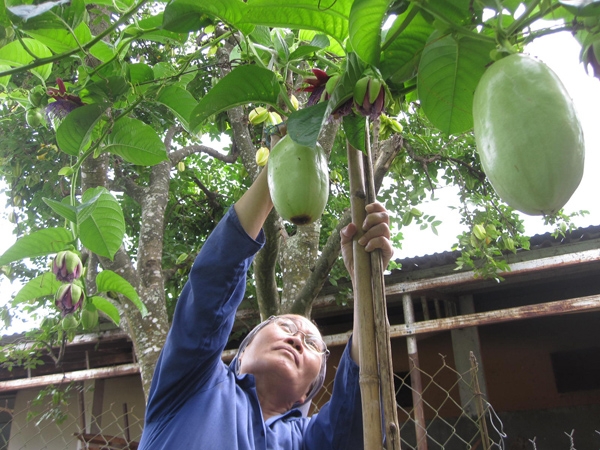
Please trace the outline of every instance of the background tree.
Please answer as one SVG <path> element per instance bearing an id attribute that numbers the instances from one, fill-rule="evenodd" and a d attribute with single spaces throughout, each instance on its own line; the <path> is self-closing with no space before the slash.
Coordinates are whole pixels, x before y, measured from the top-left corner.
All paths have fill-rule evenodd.
<path id="1" fill-rule="evenodd" d="M 327 209 L 321 220 L 304 227 L 283 222 L 274 210 L 265 226 L 267 244 L 257 257 L 253 268 L 256 289 L 249 285 L 247 307 L 258 308 L 262 317 L 289 310 L 310 316 L 311 304 L 328 276 L 333 282 L 344 273 L 336 263 L 339 250 L 339 229 L 349 221 L 345 149 L 346 138 L 358 148 L 364 147 L 364 131 L 354 111 L 370 114 L 372 106 L 354 98 L 356 84 L 366 76 L 384 84 L 386 114 L 372 121 L 371 132 L 377 184 L 387 177 L 379 196 L 395 214 L 397 229 L 414 221 L 435 231 L 440 221 L 419 211 L 418 206 L 441 182 L 460 186 L 463 216 L 472 229 L 459 239 L 463 255 L 458 263 L 492 276 L 506 267 L 499 255 L 528 245 L 519 218 L 494 193 L 481 170 L 472 135 L 472 95 L 487 66 L 538 37 L 561 30 L 573 31 L 582 43 L 581 59 L 598 73 L 599 9 L 594 1 L 469 1 L 465 0 L 391 1 L 337 0 L 327 5 L 311 0 L 239 0 L 151 2 L 62 0 L 37 3 L 7 0 L 0 9 L 0 84 L 3 88 L 1 132 L 2 176 L 6 183 L 11 217 L 20 240 L 0 258 L 7 276 L 29 281 L 2 316 L 8 320 L 19 308 L 27 314 L 52 304 L 60 282 L 45 266 L 57 252 L 68 250 L 83 257 L 86 278 L 73 281 L 85 292 L 81 311 L 102 311 L 132 336 L 146 392 L 169 325 L 169 317 L 194 256 L 211 229 L 257 175 L 256 151 L 283 132 L 282 122 L 293 139 L 311 147 L 319 140 L 328 154 L 331 185 Z M 65 341 L 77 331 L 64 323 L 69 314 L 59 308 L 34 333 L 40 337 L 39 350 Z M 247 117 L 256 107 L 268 108 L 268 120 L 258 124 Z M 560 214 L 549 220 L 568 221 L 568 216 Z M 543 23 L 548 18 L 561 20 L 560 25 Z M 23 258 L 32 258 L 33 264 L 21 264 Z M 76 323 L 83 312 L 75 311 Z M 10 363 L 8 348 L 3 358 Z"/>

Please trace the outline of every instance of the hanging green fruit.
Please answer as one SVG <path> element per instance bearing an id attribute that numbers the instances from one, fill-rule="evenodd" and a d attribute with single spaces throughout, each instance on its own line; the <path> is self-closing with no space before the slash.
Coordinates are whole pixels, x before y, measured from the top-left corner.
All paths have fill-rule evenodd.
<path id="1" fill-rule="evenodd" d="M 320 218 L 327 202 L 329 185 L 328 168 L 326 156 L 321 146 L 317 144 L 316 148 L 299 145 L 288 136 L 284 136 L 271 150 L 267 167 L 268 173 L 268 183 L 271 196 L 275 208 L 282 218 L 297 225 L 306 225 Z"/>
<path id="2" fill-rule="evenodd" d="M 570 97 L 556 74 L 540 61 L 521 54 L 513 54 L 496 62 L 487 69 L 480 81 L 475 92 L 473 106 L 474 128 L 477 149 L 484 171 L 497 194 L 511 207 L 530 215 L 547 215 L 556 213 L 565 205 L 580 183 L 583 173 L 585 148 L 582 129 Z"/>

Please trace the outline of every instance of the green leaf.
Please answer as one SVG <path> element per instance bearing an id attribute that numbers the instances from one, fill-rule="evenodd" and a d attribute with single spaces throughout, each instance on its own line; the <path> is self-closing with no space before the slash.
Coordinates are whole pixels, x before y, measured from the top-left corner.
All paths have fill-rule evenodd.
<path id="1" fill-rule="evenodd" d="M 355 0 L 352 6 L 349 17 L 349 30 L 350 42 L 352 49 L 362 61 L 373 66 L 378 66 L 380 58 L 381 28 L 385 15 L 392 0 Z"/>
<path id="2" fill-rule="evenodd" d="M 109 76 L 89 84 L 80 92 L 80 96 L 82 99 L 89 98 L 95 103 L 101 103 L 106 101 L 115 102 L 126 95 L 130 91 L 130 86 L 124 76 Z"/>
<path id="3" fill-rule="evenodd" d="M 120 317 L 118 308 L 111 302 L 103 297 L 99 296 L 94 296 L 89 298 L 92 302 L 96 308 L 104 313 L 118 326 L 120 322 Z"/>
<path id="4" fill-rule="evenodd" d="M 15 242 L 5 253 L 0 256 L 0 266 L 8 264 L 12 262 L 27 258 L 32 258 L 47 255 L 68 249 L 74 241 L 74 237 L 70 230 L 60 227 L 58 228 L 50 228 L 37 231 L 22 237 Z"/>
<path id="5" fill-rule="evenodd" d="M 0 65 L 8 65 L 12 67 L 18 67 L 26 65 L 38 58 L 47 58 L 52 56 L 52 53 L 48 47 L 41 43 L 33 39 L 23 37 L 22 41 L 14 41 L 9 43 L 0 49 Z M 32 69 L 32 72 L 41 79 L 45 80 L 50 76 L 52 69 L 52 64 L 50 63 Z M 27 50 L 23 47 L 23 44 L 26 46 Z"/>
<path id="6" fill-rule="evenodd" d="M 63 53 L 77 48 L 81 45 L 85 44 L 91 40 L 92 36 L 87 24 L 82 22 L 74 31 L 74 36 L 69 30 L 53 28 L 44 29 L 26 30 L 26 33 L 33 38 L 45 45 L 55 53 Z"/>
<path id="7" fill-rule="evenodd" d="M 99 255 L 112 259 L 117 251 L 120 247 L 125 233 L 125 224 L 121 207 L 115 198 L 104 188 L 100 187 L 92 189 L 88 189 L 84 194 L 82 198 L 83 204 L 98 196 L 95 207 L 88 217 L 80 225 L 79 230 L 81 243 L 90 250 Z"/>
<path id="8" fill-rule="evenodd" d="M 398 17 L 388 32 L 386 36 L 380 69 L 384 79 L 389 80 L 393 83 L 399 84 L 411 79 L 416 75 L 419 62 L 422 52 L 429 37 L 435 28 L 430 23 L 425 20 L 421 14 L 415 14 L 414 10 L 410 10 L 405 14 Z"/>
<path id="9" fill-rule="evenodd" d="M 473 96 L 478 83 L 488 64 L 492 62 L 489 55 L 494 46 L 494 44 L 470 38 L 464 37 L 457 40 L 450 36 L 439 38 L 438 34 L 434 33 L 424 51 L 420 62 L 418 74 L 418 94 L 422 105 L 423 111 L 435 127 L 447 134 L 459 134 L 472 128 L 473 124 L 472 110 Z"/>
<path id="10" fill-rule="evenodd" d="M 164 88 L 159 94 L 156 100 L 157 102 L 165 105 L 173 112 L 182 123 L 187 130 L 189 125 L 188 121 L 192 114 L 198 103 L 190 92 L 178 86 L 172 85 Z"/>
<path id="11" fill-rule="evenodd" d="M 97 275 L 96 282 L 97 288 L 99 292 L 108 292 L 110 291 L 119 293 L 127 297 L 140 311 L 143 318 L 148 312 L 145 305 L 140 299 L 134 287 L 129 282 L 119 275 L 109 270 L 104 270 Z"/>
<path id="12" fill-rule="evenodd" d="M 343 117 L 343 129 L 349 143 L 355 148 L 363 152 L 366 152 L 366 141 L 367 137 L 366 132 L 366 118 L 360 115 L 353 113 Z"/>
<path id="13" fill-rule="evenodd" d="M 113 47 L 109 44 L 103 41 L 99 41 L 90 48 L 89 51 L 94 57 L 103 62 L 107 62 L 115 57 L 115 51 Z"/>
<path id="14" fill-rule="evenodd" d="M 130 163 L 138 165 L 151 166 L 167 160 L 168 158 L 164 144 L 161 139 L 153 128 L 136 119 L 123 117 L 115 123 L 113 128 L 106 140 L 106 144 L 102 150 L 108 152 L 118 155 Z"/>
<path id="15" fill-rule="evenodd" d="M 77 221 L 77 211 L 75 207 L 69 204 L 61 202 L 51 199 L 47 198 L 43 198 L 44 203 L 46 203 L 54 212 L 58 214 L 62 217 L 71 222 L 76 223 Z"/>
<path id="16" fill-rule="evenodd" d="M 426 10 L 431 13 L 436 17 L 441 17 L 450 22 L 460 25 L 469 26 L 481 19 L 482 7 L 481 2 L 474 2 L 471 0 L 427 0 Z"/>
<path id="17" fill-rule="evenodd" d="M 75 109 L 68 114 L 58 127 L 56 134 L 57 144 L 62 151 L 73 156 L 78 156 L 88 145 L 93 131 L 96 125 L 102 116 L 107 107 L 101 104 L 90 104 Z"/>
<path id="18" fill-rule="evenodd" d="M 244 24 L 263 25 L 273 27 L 316 30 L 331 36 L 341 43 L 348 37 L 348 20 L 353 0 L 335 0 L 326 4 L 313 0 L 249 0 L 243 17 L 238 24 Z"/>
<path id="19" fill-rule="evenodd" d="M 215 85 L 200 101 L 197 107 L 193 110 L 189 121 L 191 129 L 195 129 L 205 120 L 213 115 L 240 105 L 244 105 L 252 102 L 276 105 L 280 90 L 279 82 L 275 74 L 271 71 L 255 65 L 243 65 L 235 68 Z"/>
<path id="20" fill-rule="evenodd" d="M 247 8 L 246 4 L 239 0 L 213 0 L 209 2 L 200 2 L 196 0 L 173 0 L 166 7 L 163 16 L 163 29 L 181 33 L 185 33 L 198 30 L 213 22 L 207 19 L 207 16 L 217 17 L 229 24 L 234 26 L 246 35 L 252 32 L 253 26 L 240 23 L 245 14 Z"/>
<path id="21" fill-rule="evenodd" d="M 322 47 L 315 46 L 311 45 L 301 45 L 291 52 L 289 56 L 289 61 L 293 61 L 295 60 L 302 59 L 306 56 L 310 55 L 317 52 L 317 51 L 322 50 Z"/>
<path id="22" fill-rule="evenodd" d="M 140 63 L 134 64 L 127 64 L 126 68 L 127 72 L 127 79 L 132 83 L 130 84 L 136 85 L 154 80 L 154 73 L 151 67 L 146 64 Z"/>
<path id="23" fill-rule="evenodd" d="M 287 131 L 291 139 L 299 144 L 313 148 L 315 147 L 323 124 L 325 119 L 325 113 L 328 108 L 328 102 L 322 102 L 315 105 L 296 111 L 289 116 L 287 123 Z"/>
<path id="24" fill-rule="evenodd" d="M 47 272 L 27 282 L 19 291 L 14 298 L 11 303 L 13 307 L 25 302 L 28 302 L 35 299 L 48 296 L 54 296 L 56 292 L 62 283 L 56 279 L 55 275 L 51 272 Z"/>
<path id="25" fill-rule="evenodd" d="M 103 191 L 98 191 L 96 195 L 85 202 L 76 206 L 72 206 L 69 202 L 69 198 L 65 197 L 61 202 L 43 197 L 43 201 L 57 213 L 62 217 L 71 222 L 79 225 L 89 218 L 97 206 L 98 199 L 102 196 Z"/>

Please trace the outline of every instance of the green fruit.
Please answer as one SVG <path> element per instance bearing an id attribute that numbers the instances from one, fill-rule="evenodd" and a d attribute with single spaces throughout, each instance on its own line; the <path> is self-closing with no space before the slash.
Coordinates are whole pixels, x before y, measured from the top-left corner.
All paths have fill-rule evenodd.
<path id="1" fill-rule="evenodd" d="M 95 328 L 98 324 L 98 316 L 99 318 L 98 312 L 96 308 L 93 304 L 89 304 L 81 311 L 81 323 L 84 330 L 89 330 Z"/>
<path id="2" fill-rule="evenodd" d="M 39 127 L 42 123 L 44 119 L 43 114 L 39 108 L 34 108 L 36 109 L 31 109 L 26 112 L 26 121 L 29 126 L 33 128 Z"/>
<path id="3" fill-rule="evenodd" d="M 328 79 L 325 89 L 326 91 L 330 96 L 332 94 L 339 81 L 340 77 L 341 76 L 337 74 L 332 76 Z"/>
<path id="4" fill-rule="evenodd" d="M 262 123 L 269 118 L 269 113 L 267 109 L 263 107 L 258 107 L 254 109 L 249 113 L 249 122 L 253 125 L 257 125 Z"/>
<path id="5" fill-rule="evenodd" d="M 511 207 L 530 215 L 553 214 L 562 208 L 579 185 L 583 174 L 584 158 L 584 148 L 583 132 L 569 95 L 556 75 L 542 62 L 521 54 L 513 54 L 496 62 L 486 70 L 475 91 L 473 106 L 474 128 L 477 148 L 484 171 L 497 194 Z"/>
<path id="6" fill-rule="evenodd" d="M 297 225 L 306 225 L 320 218 L 327 202 L 329 185 L 328 168 L 326 156 L 321 146 L 317 144 L 316 148 L 299 145 L 286 135 L 273 148 L 270 153 L 268 167 L 268 184 L 272 200 L 275 208 L 282 218 Z"/>
<path id="7" fill-rule="evenodd" d="M 370 77 L 363 77 L 356 82 L 353 93 L 354 101 L 359 104 L 362 104 L 367 93 L 367 89 L 369 84 Z"/>
<path id="8" fill-rule="evenodd" d="M 77 320 L 73 314 L 69 314 L 62 318 L 61 325 L 64 331 L 68 331 L 76 329 L 78 325 L 78 321 Z"/>

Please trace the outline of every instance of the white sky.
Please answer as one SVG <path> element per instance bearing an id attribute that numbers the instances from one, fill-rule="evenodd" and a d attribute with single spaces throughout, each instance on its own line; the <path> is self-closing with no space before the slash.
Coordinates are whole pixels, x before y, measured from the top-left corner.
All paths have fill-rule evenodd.
<path id="1" fill-rule="evenodd" d="M 527 47 L 527 53 L 538 57 L 552 68 L 562 80 L 573 99 L 583 126 L 586 143 L 586 156 L 584 176 L 580 186 L 565 207 L 565 211 L 569 213 L 584 209 L 590 211 L 590 215 L 577 219 L 576 226 L 600 225 L 600 207 L 597 194 L 600 190 L 600 178 L 597 174 L 599 163 L 600 127 L 594 122 L 598 122 L 597 107 L 600 103 L 600 81 L 587 74 L 579 61 L 579 44 L 568 32 L 543 37 Z M 445 188 L 436 190 L 436 196 L 440 199 L 434 202 L 430 201 L 418 206 L 423 212 L 434 215 L 444 222 L 438 228 L 438 236 L 429 230 L 421 231 L 416 224 L 403 229 L 405 239 L 402 248 L 396 251 L 396 258 L 419 256 L 450 250 L 460 232 L 458 213 L 448 208 L 456 199 L 456 188 Z M 14 293 L 18 292 L 20 286 L 10 284 L 6 277 L 0 275 L 0 304 L 6 304 Z M 527 234 L 532 235 L 552 231 L 551 228 L 545 228 L 540 217 L 525 216 Z M 13 244 L 12 224 L 0 219 L 0 231 L 4 237 L 0 242 L 0 254 Z M 20 326 L 10 330 L 0 330 L 0 334 L 18 332 L 22 331 Z"/>

